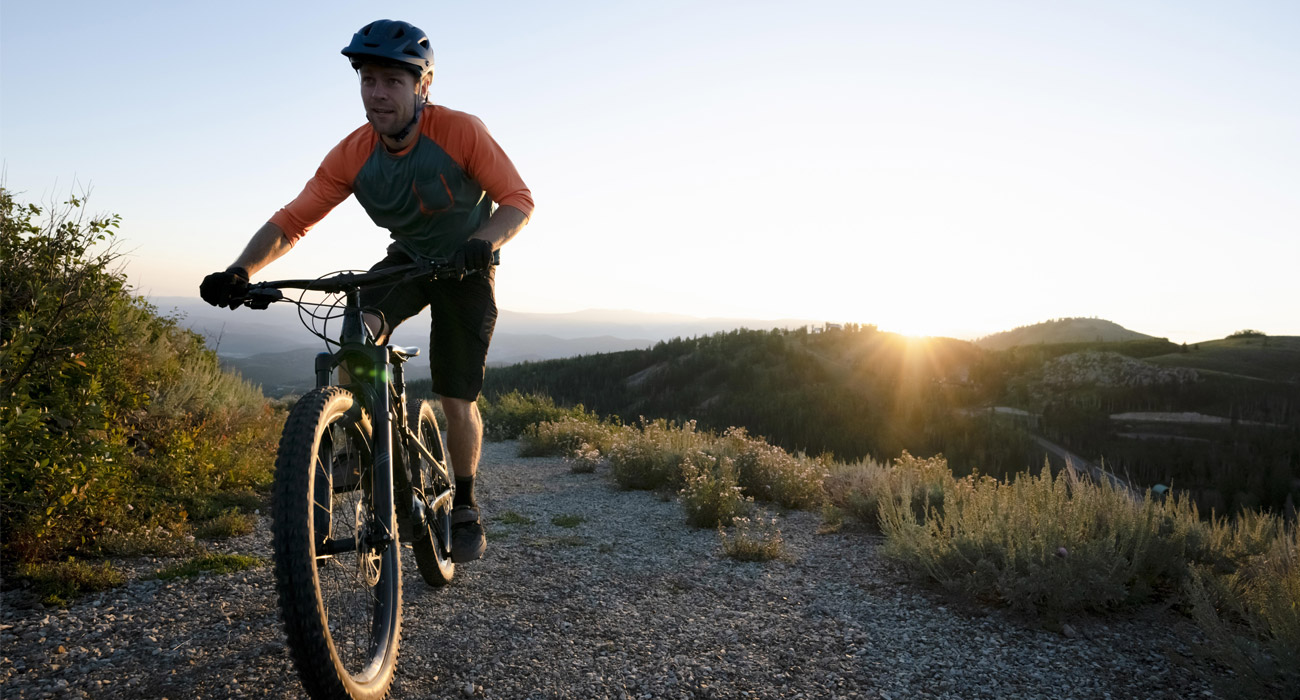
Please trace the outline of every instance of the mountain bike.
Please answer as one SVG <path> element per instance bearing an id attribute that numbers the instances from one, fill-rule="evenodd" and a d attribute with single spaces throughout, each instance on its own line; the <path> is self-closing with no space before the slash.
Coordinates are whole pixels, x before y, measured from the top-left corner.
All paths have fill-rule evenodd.
<path id="1" fill-rule="evenodd" d="M 419 349 L 377 344 L 362 319 L 360 289 L 420 276 L 439 278 L 458 275 L 455 268 L 440 262 L 419 262 L 374 272 L 337 274 L 313 280 L 281 280 L 252 284 L 240 304 L 263 310 L 276 301 L 297 304 L 301 321 L 331 349 L 315 357 L 316 388 L 296 402 L 286 421 L 276 459 L 272 502 L 274 567 L 280 606 L 290 652 L 305 689 L 314 698 L 362 700 L 384 698 L 392 684 L 397 659 L 402 617 L 401 544 L 410 544 L 422 579 L 431 586 L 443 586 L 454 578 L 450 530 L 454 483 L 446 463 L 435 413 L 427 400 L 408 412 L 403 372 L 404 363 L 419 354 Z M 305 301 L 308 290 L 330 294 L 322 304 Z M 329 324 L 340 319 L 343 327 L 337 341 L 329 335 Z M 296 300 L 285 297 L 284 289 L 304 290 Z M 351 376 L 340 386 L 335 376 Z"/>

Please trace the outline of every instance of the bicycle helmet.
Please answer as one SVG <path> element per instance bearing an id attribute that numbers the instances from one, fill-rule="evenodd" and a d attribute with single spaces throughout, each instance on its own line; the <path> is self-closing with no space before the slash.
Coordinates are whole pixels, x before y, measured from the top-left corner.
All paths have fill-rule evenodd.
<path id="1" fill-rule="evenodd" d="M 417 84 L 432 74 L 434 67 L 434 57 L 428 37 L 423 31 L 408 22 L 384 19 L 372 22 L 356 32 L 349 45 L 340 52 L 348 58 L 354 70 L 360 70 L 362 64 L 368 62 L 400 66 L 410 70 L 416 74 Z M 412 119 L 406 126 L 391 138 L 398 142 L 402 141 L 418 123 L 426 101 L 417 93 Z"/>
<path id="2" fill-rule="evenodd" d="M 340 52 L 349 58 L 354 69 L 358 69 L 367 59 L 375 59 L 383 63 L 395 63 L 411 68 L 421 79 L 434 70 L 434 55 L 426 33 L 407 22 L 383 19 L 368 24 L 355 33 L 350 44 Z"/>

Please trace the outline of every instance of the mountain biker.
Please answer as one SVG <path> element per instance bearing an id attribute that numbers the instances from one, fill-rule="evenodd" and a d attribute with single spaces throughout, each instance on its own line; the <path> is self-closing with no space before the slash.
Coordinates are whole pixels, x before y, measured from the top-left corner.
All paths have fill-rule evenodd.
<path id="1" fill-rule="evenodd" d="M 527 224 L 533 208 L 532 195 L 510 160 L 477 117 L 427 102 L 435 66 L 427 34 L 407 22 L 380 19 L 361 28 L 342 51 L 358 74 L 367 123 L 348 135 L 331 150 L 301 193 L 258 230 L 231 267 L 207 276 L 199 287 L 203 299 L 214 306 L 238 307 L 252 275 L 285 253 L 315 224 L 351 193 L 378 226 L 388 229 L 392 240 L 383 259 L 369 269 L 378 270 L 422 259 L 451 259 L 461 271 L 478 272 L 455 279 L 405 281 L 365 290 L 360 295 L 367 325 L 382 345 L 401 322 L 431 306 L 432 381 L 447 416 L 448 448 L 456 483 L 452 517 L 453 561 L 462 562 L 480 558 L 486 542 L 473 489 L 481 448 L 482 425 L 476 401 L 482 387 L 486 355 L 497 316 L 493 282 L 500 248 Z"/>

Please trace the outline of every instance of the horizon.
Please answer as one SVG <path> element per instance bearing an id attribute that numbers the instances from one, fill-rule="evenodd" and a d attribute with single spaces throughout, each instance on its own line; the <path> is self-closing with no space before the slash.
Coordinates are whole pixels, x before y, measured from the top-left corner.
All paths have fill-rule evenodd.
<path id="1" fill-rule="evenodd" d="M 630 5 L 504 3 L 491 38 L 464 30 L 482 23 L 474 7 L 435 8 L 403 0 L 382 11 L 428 31 L 438 60 L 432 101 L 482 117 L 529 184 L 538 205 L 533 222 L 504 249 L 497 290 L 500 307 L 527 313 L 567 313 L 596 306 L 709 318 L 800 319 L 869 324 L 904 335 L 973 338 L 1062 317 L 1094 317 L 1173 342 L 1204 342 L 1250 327 L 1272 335 L 1300 335 L 1293 267 L 1300 256 L 1300 59 L 1300 6 L 1278 0 L 1230 7 L 1208 2 L 1096 3 L 1083 7 L 1015 3 L 976 6 L 935 0 L 899 6 L 842 2 Z M 375 11 L 348 3 L 107 6 L 83 1 L 0 6 L 0 135 L 5 187 L 40 205 L 92 188 L 89 211 L 120 213 L 129 280 L 141 295 L 193 296 L 203 275 L 229 264 L 260 224 L 297 194 L 331 146 L 363 123 L 355 78 L 338 51 Z M 257 279 L 305 277 L 378 261 L 388 241 L 350 198 Z M 159 62 L 151 40 L 174 27 L 202 27 L 204 61 Z M 79 52 L 52 52 L 34 26 L 54 26 L 85 39 Z M 66 108 L 69 76 L 76 76 L 76 102 Z"/>
<path id="2" fill-rule="evenodd" d="M 1191 344 L 1226 339 L 1230 334 L 1246 330 L 1261 330 L 1242 327 L 1218 337 L 1196 337 L 1176 338 L 1149 333 L 1142 329 L 1125 326 L 1110 319 L 1094 317 L 1055 317 L 967 336 L 947 335 L 917 335 L 905 333 L 867 321 L 786 317 L 702 316 L 689 313 L 591 307 L 572 311 L 544 312 L 525 311 L 501 306 L 500 312 L 532 316 L 566 316 L 624 314 L 632 314 L 651 317 L 668 317 L 663 323 L 707 323 L 763 322 L 807 325 L 816 329 L 828 323 L 869 325 L 884 333 L 892 333 L 916 339 L 945 338 L 974 342 L 999 334 L 1060 321 L 1077 320 L 1096 320 L 1115 324 L 1126 330 L 1143 334 L 1155 338 L 1163 338 L 1171 342 Z M 222 313 L 224 309 L 210 308 L 198 296 L 170 295 L 143 296 L 148 301 L 157 305 L 157 300 L 173 300 L 182 299 L 216 313 Z M 251 315 L 257 312 L 241 309 L 242 315 L 231 319 L 255 323 L 260 319 Z M 1260 331 L 1271 337 L 1300 337 L 1300 334 L 1277 334 Z M 751 330 L 769 330 L 771 327 L 747 327 Z M 600 322 L 612 323 L 617 321 L 606 319 Z M 643 321 L 635 320 L 628 325 L 634 325 Z M 502 330 L 499 319 L 497 330 Z"/>

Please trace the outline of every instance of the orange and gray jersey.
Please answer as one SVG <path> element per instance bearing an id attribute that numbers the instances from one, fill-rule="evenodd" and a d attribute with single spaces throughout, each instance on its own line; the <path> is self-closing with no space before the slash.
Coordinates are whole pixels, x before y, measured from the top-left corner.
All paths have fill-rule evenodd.
<path id="1" fill-rule="evenodd" d="M 489 218 L 494 204 L 513 206 L 529 216 L 533 209 L 532 195 L 507 156 L 477 117 L 440 106 L 428 105 L 421 112 L 418 139 L 402 153 L 389 153 L 369 123 L 357 129 L 332 149 L 300 194 L 270 218 L 293 243 L 352 193 L 378 226 L 389 229 L 396 248 L 413 257 L 447 258 Z"/>

